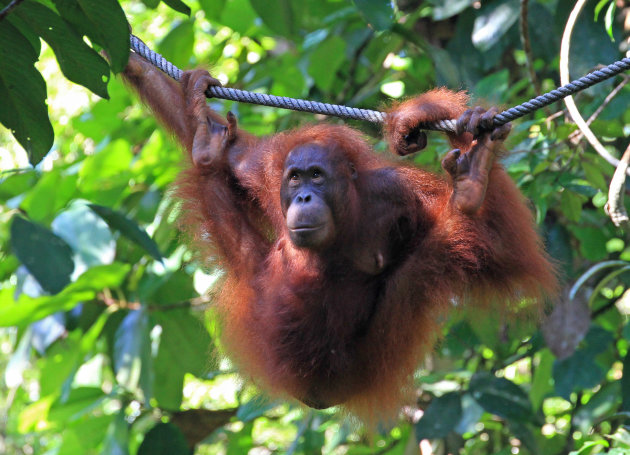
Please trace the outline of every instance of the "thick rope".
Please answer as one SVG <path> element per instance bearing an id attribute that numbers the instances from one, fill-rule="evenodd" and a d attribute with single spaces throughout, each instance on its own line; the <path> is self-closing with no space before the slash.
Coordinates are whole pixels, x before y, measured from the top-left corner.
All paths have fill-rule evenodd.
<path id="1" fill-rule="evenodd" d="M 222 87 L 213 86 L 208 88 L 206 96 L 217 98 L 301 111 L 380 123 L 384 122 L 387 113 L 366 109 L 361 109 L 338 105 L 264 94 Z M 539 109 L 630 69 L 630 58 L 625 58 L 599 70 L 594 71 L 580 78 L 565 85 L 498 114 L 494 119 L 494 125 L 499 126 Z M 143 42 L 132 34 L 130 38 L 132 49 L 175 80 L 180 80 L 183 72 L 159 54 L 153 51 Z M 439 122 L 421 125 L 421 129 L 427 129 L 448 132 L 455 132 L 456 120 L 444 120 Z"/>

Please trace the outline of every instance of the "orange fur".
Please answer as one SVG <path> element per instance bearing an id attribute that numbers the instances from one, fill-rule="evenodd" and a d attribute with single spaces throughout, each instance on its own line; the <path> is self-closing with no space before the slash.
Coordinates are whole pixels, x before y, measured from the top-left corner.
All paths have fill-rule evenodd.
<path id="1" fill-rule="evenodd" d="M 449 179 L 378 157 L 358 132 L 345 126 L 315 125 L 260 140 L 239 131 L 235 144 L 227 150 L 227 156 L 210 169 L 189 168 L 179 178 L 178 194 L 185 202 L 185 226 L 210 255 L 221 261 L 227 275 L 218 303 L 226 349 L 244 375 L 273 393 L 323 405 L 340 404 L 367 421 L 393 417 L 412 391 L 412 373 L 436 339 L 442 315 L 457 301 L 496 302 L 504 307 L 527 298 L 539 300 L 556 292 L 556 279 L 534 227 L 532 216 L 515 186 L 498 163 L 491 168 L 484 203 L 475 214 L 463 214 L 451 203 L 453 184 Z M 290 241 L 280 203 L 280 189 L 285 158 L 296 146 L 314 142 L 333 152 L 338 174 L 352 182 L 339 210 L 340 233 L 334 244 L 322 252 L 296 248 Z M 384 132 L 394 151 L 407 132 L 420 122 L 459 117 L 466 109 L 467 95 L 439 89 L 400 104 L 391 111 Z M 167 93 L 154 94 L 156 72 L 146 72 L 144 77 L 127 77 L 162 120 L 197 118 L 193 127 L 174 122 L 174 131 L 189 154 L 199 114 L 217 122 L 217 115 L 205 107 L 186 108 L 186 92 L 175 86 Z M 379 273 L 366 273 L 355 266 L 357 260 L 384 251 L 386 267 Z M 471 148 L 471 135 L 450 138 L 466 152 Z M 352 163 L 358 176 L 353 180 L 343 163 Z M 403 238 L 401 249 L 391 243 Z"/>

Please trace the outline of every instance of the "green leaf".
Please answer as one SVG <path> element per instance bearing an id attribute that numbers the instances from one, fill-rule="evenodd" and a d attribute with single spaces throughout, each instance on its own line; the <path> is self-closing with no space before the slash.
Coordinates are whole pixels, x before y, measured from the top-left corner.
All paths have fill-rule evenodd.
<path id="1" fill-rule="evenodd" d="M 604 372 L 599 365 L 593 365 L 593 358 L 586 358 L 580 351 L 576 351 L 573 355 L 562 360 L 557 360 L 553 366 L 553 374 L 556 390 L 556 394 L 567 400 L 571 397 L 571 392 L 577 389 L 582 389 L 595 387 L 604 376 Z"/>
<path id="2" fill-rule="evenodd" d="M 394 22 L 394 6 L 392 0 L 353 0 L 357 8 L 364 19 L 371 27 L 378 31 L 389 30 L 392 26 Z"/>
<path id="3" fill-rule="evenodd" d="M 609 347 L 613 340 L 612 335 L 607 331 L 597 326 L 593 326 L 583 341 L 584 346 L 576 351 L 573 355 L 565 359 L 555 362 L 553 366 L 553 376 L 555 384 L 555 391 L 557 395 L 568 400 L 572 392 L 576 390 L 592 388 L 598 385 L 605 375 L 605 371 L 596 363 L 595 357 Z"/>
<path id="4" fill-rule="evenodd" d="M 482 7 L 479 14 L 475 20 L 473 30 L 472 41 L 476 48 L 484 52 L 488 50 L 500 41 L 500 40 L 518 19 L 520 12 L 519 0 L 503 0 L 498 2 L 485 3 Z"/>
<path id="5" fill-rule="evenodd" d="M 138 450 L 138 455 L 186 455 L 190 454 L 190 450 L 182 433 L 177 427 L 170 423 L 159 423 L 147 432 L 141 445 Z"/>
<path id="6" fill-rule="evenodd" d="M 18 173 L 10 174 L 5 178 L 0 181 L 0 202 L 5 203 L 10 199 L 24 193 L 32 191 L 32 188 L 38 183 L 38 173 L 33 171 L 27 171 Z"/>
<path id="7" fill-rule="evenodd" d="M 107 223 L 86 205 L 82 203 L 75 203 L 69 208 L 58 215 L 51 224 L 53 231 L 70 245 L 74 252 L 75 263 L 82 269 L 112 263 L 116 253 L 116 243 L 114 237 Z"/>
<path id="8" fill-rule="evenodd" d="M 52 126 L 48 117 L 46 98 L 46 85 L 42 76 L 34 66 L 34 62 L 39 58 L 28 39 L 6 20 L 0 23 L 0 90 L 0 122 L 9 129 L 16 139 L 28 154 L 30 163 L 34 165 L 40 162 L 52 147 L 54 136 Z"/>
<path id="9" fill-rule="evenodd" d="M 345 60 L 345 51 L 346 45 L 343 39 L 338 36 L 332 36 L 319 45 L 311 55 L 310 62 L 308 69 L 308 73 L 313 77 L 317 86 L 324 91 L 329 91 L 336 77 L 336 73 L 338 69 Z"/>
<path id="10" fill-rule="evenodd" d="M 71 23 L 80 34 L 88 36 L 92 42 L 96 43 L 106 50 L 111 61 L 112 70 L 119 73 L 126 65 L 129 53 L 129 26 L 124 13 L 117 0 L 53 0 L 58 11 L 65 20 Z"/>
<path id="11" fill-rule="evenodd" d="M 267 397 L 263 395 L 259 395 L 239 407 L 236 415 L 237 419 L 245 423 L 249 422 L 261 416 L 266 412 L 272 409 L 278 405 L 278 401 L 272 401 Z"/>
<path id="12" fill-rule="evenodd" d="M 273 31 L 283 36 L 288 37 L 294 34 L 295 24 L 295 18 L 291 0 L 282 0 L 271 2 L 267 0 L 250 0 L 251 5 L 256 12 L 261 18 L 264 23 Z"/>
<path id="13" fill-rule="evenodd" d="M 21 209 L 28 213 L 30 218 L 37 221 L 41 221 L 48 220 L 61 209 L 76 195 L 77 189 L 77 181 L 78 177 L 75 172 L 67 175 L 61 169 L 54 169 L 49 172 L 44 173 L 38 182 L 34 186 L 25 196 L 20 205 Z"/>
<path id="14" fill-rule="evenodd" d="M 188 16 L 190 16 L 191 12 L 190 8 L 184 3 L 180 0 L 163 0 L 161 1 L 170 7 L 174 10 L 184 14 Z"/>
<path id="15" fill-rule="evenodd" d="M 616 41 L 615 40 L 613 34 L 613 24 L 615 16 L 616 8 L 616 4 L 613 0 L 608 7 L 606 12 L 605 19 L 605 28 L 612 42 Z"/>
<path id="16" fill-rule="evenodd" d="M 603 259 L 607 256 L 606 245 L 607 238 L 602 229 L 591 227 L 571 226 L 570 229 L 580 242 L 580 251 L 585 258 L 592 261 L 599 261 Z"/>
<path id="17" fill-rule="evenodd" d="M 598 440 L 596 441 L 586 441 L 579 450 L 570 452 L 569 451 L 569 455 L 586 455 L 592 453 L 593 448 L 598 447 L 605 447 L 605 448 L 609 447 L 609 443 L 605 440 Z"/>
<path id="18" fill-rule="evenodd" d="M 46 380 L 42 382 L 40 392 L 42 396 L 53 395 L 57 396 L 68 379 L 77 369 L 81 358 L 80 344 L 79 340 L 81 333 L 77 331 L 53 344 L 46 352 L 46 356 L 41 358 L 38 363 L 39 371 Z"/>
<path id="19" fill-rule="evenodd" d="M 458 434 L 462 435 L 466 433 L 470 433 L 475 431 L 475 427 L 477 423 L 482 416 L 484 412 L 483 408 L 475 401 L 469 393 L 464 393 L 461 398 L 462 416 L 458 423 L 454 429 Z"/>
<path id="20" fill-rule="evenodd" d="M 66 286 L 58 295 L 32 298 L 22 293 L 16 302 L 13 296 L 14 292 L 10 287 L 0 290 L 0 326 L 4 327 L 16 325 L 21 326 L 41 319 L 58 311 L 69 311 L 82 301 L 86 301 L 94 298 L 97 291 L 107 288 L 114 288 L 119 286 L 129 271 L 130 267 L 122 264 L 114 264 L 105 266 L 92 267 L 79 277 L 77 281 Z"/>
<path id="21" fill-rule="evenodd" d="M 595 187 L 603 191 L 607 191 L 608 187 L 608 184 L 605 177 L 601 167 L 595 165 L 585 161 L 580 163 L 584 171 L 586 179 Z"/>
<path id="22" fill-rule="evenodd" d="M 498 104 L 502 102 L 501 95 L 505 93 L 509 85 L 509 78 L 510 74 L 508 70 L 504 69 L 493 73 L 483 78 L 475 87 L 475 93 L 479 98 L 483 99 L 492 104 Z"/>
<path id="23" fill-rule="evenodd" d="M 92 267 L 85 272 L 73 283 L 66 288 L 67 293 L 91 291 L 95 292 L 108 288 L 114 288 L 119 287 L 122 282 L 126 277 L 130 270 L 130 266 L 126 264 L 114 263 L 115 264 Z"/>
<path id="24" fill-rule="evenodd" d="M 130 240 L 142 248 L 152 257 L 158 261 L 162 261 L 162 256 L 156 244 L 147 233 L 138 226 L 134 221 L 123 214 L 106 207 L 94 204 L 89 204 L 89 207 L 102 218 L 110 227 L 119 231 Z"/>
<path id="25" fill-rule="evenodd" d="M 542 405 L 545 398 L 552 394 L 554 390 L 552 376 L 552 371 L 554 360 L 552 353 L 547 349 L 543 349 L 540 353 L 540 360 L 532 380 L 530 395 L 531 400 L 535 410 L 539 409 Z"/>
<path id="26" fill-rule="evenodd" d="M 194 288 L 193 278 L 190 274 L 183 270 L 177 270 L 171 274 L 157 275 L 148 273 L 144 275 L 138 287 L 138 293 L 141 299 L 150 304 L 164 305 L 180 303 L 191 299 L 198 295 Z"/>
<path id="27" fill-rule="evenodd" d="M 564 215 L 569 219 L 574 222 L 578 222 L 581 216 L 582 212 L 583 196 L 580 196 L 568 190 L 566 190 L 561 193 L 561 202 L 560 206 Z"/>
<path id="28" fill-rule="evenodd" d="M 73 253 L 68 244 L 45 227 L 35 224 L 19 216 L 15 216 L 11 225 L 11 245 L 13 250 L 22 263 L 37 280 L 43 289 L 53 294 L 60 292 L 70 281 L 70 277 L 74 269 Z"/>
<path id="29" fill-rule="evenodd" d="M 249 32 L 255 28 L 255 23 L 257 19 L 257 14 L 253 9 L 249 0 L 229 0 L 225 5 L 221 13 L 220 22 L 225 25 L 244 36 L 248 36 Z"/>
<path id="30" fill-rule="evenodd" d="M 533 419 L 531 404 L 527 395 L 522 389 L 512 382 L 504 378 L 500 378 L 485 372 L 474 374 L 469 386 L 469 391 L 473 397 L 486 411 L 508 420 L 513 420 L 519 422 L 525 422 Z"/>
<path id="31" fill-rule="evenodd" d="M 528 427 L 528 426 L 523 423 L 515 421 L 509 421 L 509 427 L 512 433 L 532 454 L 536 454 L 541 453 L 537 441 L 532 432 Z"/>
<path id="32" fill-rule="evenodd" d="M 586 432 L 590 431 L 599 422 L 607 417 L 615 415 L 622 400 L 621 398 L 622 392 L 620 388 L 621 384 L 619 380 L 614 382 L 602 384 L 600 389 L 592 395 L 586 403 L 576 409 L 574 416 L 573 423 L 579 431 Z"/>
<path id="33" fill-rule="evenodd" d="M 218 369 L 217 359 L 212 355 L 212 340 L 208 332 L 200 320 L 185 309 L 181 310 L 170 310 L 166 312 L 154 312 L 155 321 L 162 327 L 162 332 L 158 354 L 172 367 L 178 368 L 182 371 L 191 373 L 197 376 L 201 376 L 208 371 Z"/>
<path id="34" fill-rule="evenodd" d="M 192 20 L 187 20 L 182 22 L 171 30 L 162 40 L 158 46 L 158 50 L 164 57 L 175 65 L 181 68 L 188 66 L 191 57 L 193 53 L 194 39 L 194 29 Z"/>
<path id="35" fill-rule="evenodd" d="M 63 425 L 71 421 L 75 420 L 82 415 L 87 413 L 92 409 L 100 402 L 107 398 L 107 396 L 100 387 L 79 387 L 71 390 L 69 395 L 66 399 L 57 401 L 50 409 L 48 417 L 48 421 Z"/>
<path id="36" fill-rule="evenodd" d="M 207 19 L 214 20 L 218 20 L 221 16 L 221 15 L 226 3 L 226 0 L 199 0 L 200 7 L 204 12 Z"/>
<path id="37" fill-rule="evenodd" d="M 129 429 L 130 425 L 127 423 L 125 408 L 123 407 L 116 415 L 107 430 L 107 434 L 102 449 L 99 453 L 106 455 L 129 455 Z"/>
<path id="38" fill-rule="evenodd" d="M 458 14 L 470 6 L 474 2 L 471 0 L 441 0 L 434 3 L 435 6 L 433 7 L 432 16 L 434 20 L 439 21 L 447 19 Z"/>
<path id="39" fill-rule="evenodd" d="M 558 265 L 561 272 L 564 272 L 564 276 L 573 276 L 573 258 L 575 253 L 571 241 L 571 236 L 564 226 L 558 223 L 555 223 L 546 230 L 545 242 L 549 256 L 553 258 Z"/>
<path id="40" fill-rule="evenodd" d="M 108 428 L 111 424 L 113 419 L 113 415 L 91 415 L 90 418 L 78 420 L 68 423 L 61 434 L 62 440 L 58 453 L 66 455 L 82 455 L 94 453 L 100 453 L 96 450 L 100 446 L 107 433 Z"/>
<path id="41" fill-rule="evenodd" d="M 23 36 L 28 39 L 36 55 L 40 55 L 41 51 L 41 40 L 39 36 L 35 33 L 33 29 L 15 14 L 10 14 L 7 19 L 14 27 L 16 27 Z M 0 0 L 0 5 L 4 4 L 8 4 L 9 0 Z"/>
<path id="42" fill-rule="evenodd" d="M 116 331 L 113 362 L 117 382 L 128 390 L 132 391 L 146 384 L 147 375 L 151 374 L 150 354 L 151 344 L 149 335 L 150 327 L 148 314 L 145 309 L 130 311 L 125 317 Z M 151 395 L 145 388 L 145 400 L 149 400 Z"/>
<path id="43" fill-rule="evenodd" d="M 438 439 L 447 436 L 458 424 L 462 417 L 462 407 L 461 394 L 458 392 L 452 392 L 439 397 L 434 398 L 428 408 L 415 426 L 416 437 L 418 441 L 425 439 Z"/>
<path id="44" fill-rule="evenodd" d="M 129 186 L 129 180 L 131 176 L 130 168 L 133 158 L 130 144 L 126 141 L 122 139 L 117 139 L 107 144 L 103 149 L 96 153 L 85 158 L 79 171 L 79 184 L 85 197 L 92 201 L 106 199 L 110 193 L 115 193 L 115 200 L 119 197 L 121 192 Z"/>
<path id="45" fill-rule="evenodd" d="M 594 21 L 597 21 L 600 13 L 604 6 L 605 6 L 610 3 L 615 3 L 610 1 L 612 0 L 599 0 L 597 4 L 594 9 Z"/>
<path id="46" fill-rule="evenodd" d="M 14 12 L 51 46 L 54 52 L 62 72 L 68 79 L 89 89 L 96 94 L 104 98 L 108 98 L 107 87 L 107 80 L 109 76 L 109 67 L 107 63 L 97 52 L 87 45 L 79 35 L 58 15 L 52 10 L 41 4 L 34 2 L 26 2 Z"/>
<path id="47" fill-rule="evenodd" d="M 186 310 L 182 309 L 165 312 L 154 312 L 153 315 L 157 324 L 162 328 L 158 353 L 155 362 L 155 396 L 161 407 L 168 409 L 178 409 L 181 403 L 183 380 L 186 373 L 202 376 L 206 372 L 218 369 L 217 359 L 212 352 L 212 340 L 208 332 L 200 321 Z"/>

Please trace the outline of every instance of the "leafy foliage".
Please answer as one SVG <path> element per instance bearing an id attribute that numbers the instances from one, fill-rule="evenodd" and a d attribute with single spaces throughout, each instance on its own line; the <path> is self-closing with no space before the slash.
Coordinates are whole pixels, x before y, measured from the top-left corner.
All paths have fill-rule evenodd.
<path id="1" fill-rule="evenodd" d="M 400 454 L 418 452 L 477 454 L 539 453 L 550 454 L 630 453 L 630 248 L 626 233 L 613 225 L 603 210 L 613 169 L 584 142 L 571 121 L 560 114 L 560 103 L 515 123 L 503 162 L 530 202 L 567 288 L 560 303 L 535 322 L 491 314 L 460 314 L 444 324 L 444 338 L 417 373 L 417 402 L 402 411 L 399 419 L 370 432 L 333 410 L 314 411 L 271 399 L 238 378 L 228 361 L 222 360 L 213 297 L 221 282 L 221 271 L 189 250 L 176 227 L 179 207 L 168 191 L 181 165 L 181 154 L 149 114 L 108 71 L 119 72 L 127 62 L 129 28 L 180 68 L 208 67 L 222 82 L 243 89 L 369 108 L 440 85 L 467 89 L 475 99 L 511 107 L 537 95 L 528 72 L 519 29 L 522 9 L 515 0 L 469 1 L 279 0 L 163 0 L 86 0 L 26 0 L 0 21 L 0 123 L 0 232 L 0 413 L 0 453 L 124 454 L 253 453 Z M 627 45 L 628 4 L 601 0 L 581 14 L 571 46 L 570 65 L 573 78 L 620 58 Z M 535 74 L 544 92 L 557 86 L 560 36 L 574 1 L 529 2 L 528 25 Z M 622 76 L 579 93 L 576 98 L 584 117 L 594 114 L 591 127 L 612 154 L 621 156 L 630 136 L 630 88 L 624 85 L 612 99 L 606 99 Z M 211 99 L 215 110 L 236 112 L 241 126 L 256 134 L 268 134 L 313 120 L 310 115 Z M 446 140 L 435 132 L 428 149 L 413 158 L 416 164 L 437 170 Z M 355 123 L 368 134 L 378 136 L 377 126 Z"/>

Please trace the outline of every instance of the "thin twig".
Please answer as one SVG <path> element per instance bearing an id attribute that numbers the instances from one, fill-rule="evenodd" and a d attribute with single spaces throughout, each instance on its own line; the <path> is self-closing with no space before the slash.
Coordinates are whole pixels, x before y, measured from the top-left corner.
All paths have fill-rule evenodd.
<path id="1" fill-rule="evenodd" d="M 0 21 L 1 21 L 14 9 L 21 3 L 25 0 L 14 0 L 5 7 L 5 8 L 0 11 Z"/>

